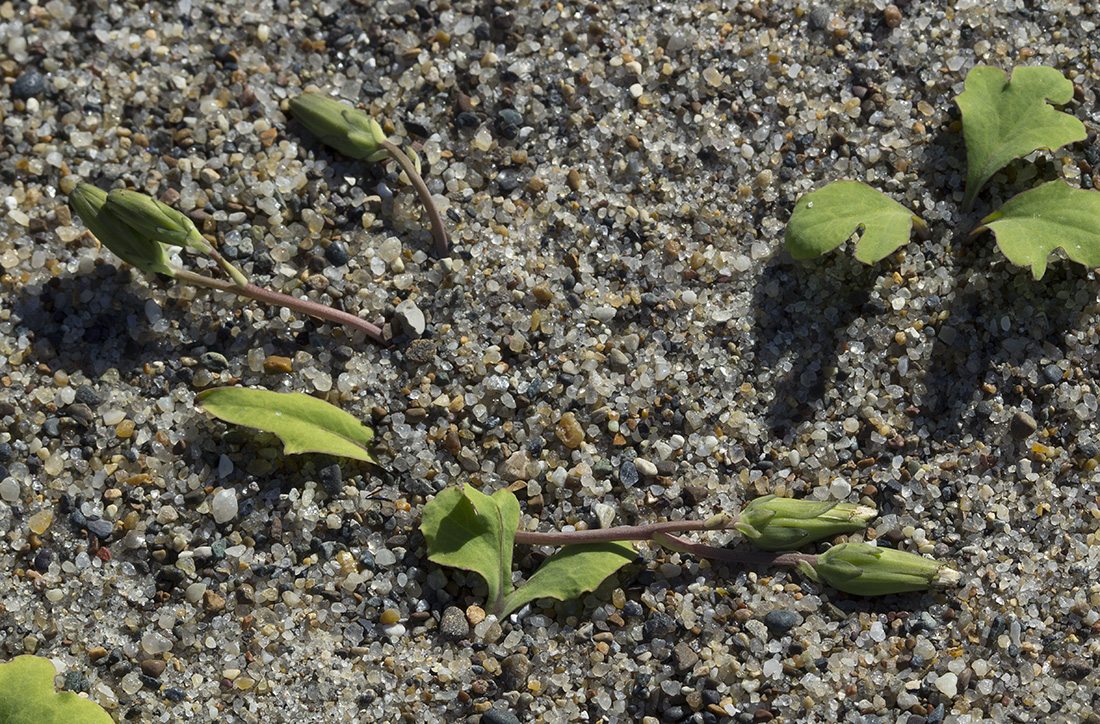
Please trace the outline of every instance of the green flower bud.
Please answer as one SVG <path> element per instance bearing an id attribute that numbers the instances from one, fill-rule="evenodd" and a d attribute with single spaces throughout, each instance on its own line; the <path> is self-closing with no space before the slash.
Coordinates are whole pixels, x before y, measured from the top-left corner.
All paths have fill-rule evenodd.
<path id="1" fill-rule="evenodd" d="M 81 183 L 69 194 L 69 202 L 85 225 L 100 242 L 124 261 L 141 270 L 175 276 L 174 271 L 169 265 L 164 248 L 159 242 L 131 228 L 108 205 L 108 193 L 87 183 Z"/>
<path id="2" fill-rule="evenodd" d="M 381 126 L 367 114 L 348 105 L 322 95 L 313 93 L 304 93 L 289 101 L 289 110 L 301 123 L 323 143 L 352 158 L 373 161 L 382 161 L 390 155 L 380 144 L 387 140 Z"/>
<path id="3" fill-rule="evenodd" d="M 150 239 L 177 246 L 189 247 L 206 254 L 210 253 L 211 247 L 201 235 L 189 217 L 173 208 L 147 195 L 134 191 L 114 189 L 107 196 L 107 208 L 136 232 Z"/>
<path id="4" fill-rule="evenodd" d="M 768 550 L 793 550 L 823 538 L 864 529 L 876 513 L 875 509 L 868 506 L 845 503 L 819 502 L 778 498 L 774 495 L 768 495 L 754 500 L 745 507 L 734 527 L 759 547 Z"/>
<path id="5" fill-rule="evenodd" d="M 937 561 L 915 554 L 888 548 L 881 548 L 865 543 L 844 543 L 833 547 L 817 557 L 817 564 L 799 563 L 800 569 L 811 578 L 853 595 L 872 596 L 925 590 L 933 585 L 947 586 L 958 584 L 959 573 Z"/>

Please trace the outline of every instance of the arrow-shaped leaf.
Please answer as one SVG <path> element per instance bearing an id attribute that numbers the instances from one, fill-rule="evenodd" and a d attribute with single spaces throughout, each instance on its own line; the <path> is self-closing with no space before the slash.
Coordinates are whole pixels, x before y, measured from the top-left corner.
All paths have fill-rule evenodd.
<path id="1" fill-rule="evenodd" d="M 999 170 L 1012 161 L 1041 148 L 1053 150 L 1085 138 L 1086 131 L 1082 122 L 1070 115 L 1057 111 L 1048 102 L 1062 105 L 1073 98 L 1073 84 L 1056 69 L 1047 67 L 1016 67 L 1009 80 L 1003 70 L 988 66 L 975 66 L 967 75 L 964 92 L 954 99 L 962 112 L 964 136 L 966 141 L 968 172 L 963 208 L 970 209 L 981 187 Z"/>
<path id="2" fill-rule="evenodd" d="M 995 234 L 998 246 L 1009 260 L 1018 265 L 1031 266 L 1034 279 L 1040 279 L 1044 275 L 1049 255 L 1055 249 L 1061 247 L 1069 258 L 1088 267 L 1100 267 L 1100 193 L 1072 188 L 1062 180 L 1044 184 L 1011 199 L 998 210 L 983 220 L 976 232 L 987 228 Z"/>
<path id="3" fill-rule="evenodd" d="M 98 705 L 71 692 L 55 693 L 54 678 L 56 674 L 54 666 L 48 659 L 24 654 L 0 665 L 0 721 L 4 724 L 114 724 L 110 715 Z"/>
<path id="4" fill-rule="evenodd" d="M 801 197 L 796 204 L 786 228 L 785 241 L 788 248 L 796 259 L 812 258 L 838 247 L 858 231 L 863 229 L 855 250 L 856 258 L 865 263 L 872 263 L 882 259 L 909 241 L 911 229 L 915 227 L 921 234 L 927 231 L 927 225 L 909 209 L 882 193 L 862 183 L 853 181 L 837 181 Z"/>
<path id="5" fill-rule="evenodd" d="M 542 598 L 565 600 L 577 597 L 583 593 L 594 590 L 607 578 L 636 557 L 636 552 L 629 543 L 621 541 L 570 545 L 563 547 L 558 553 L 546 560 L 528 582 L 505 599 L 500 616 L 505 616 L 532 601 Z"/>
<path id="6" fill-rule="evenodd" d="M 273 433 L 283 440 L 285 454 L 322 453 L 375 462 L 368 450 L 374 432 L 353 416 L 322 400 L 300 393 L 278 393 L 270 391 L 235 387 L 206 390 L 195 396 L 196 404 L 224 421 Z"/>
<path id="7" fill-rule="evenodd" d="M 498 615 L 503 615 L 504 601 L 512 592 L 511 573 L 514 536 L 519 523 L 519 505 L 514 495 L 505 489 L 499 490 L 490 497 L 467 484 L 464 489 L 450 488 L 443 491 L 424 506 L 421 525 L 427 544 L 428 559 L 436 563 L 478 573 L 485 580 L 489 590 L 488 609 Z"/>

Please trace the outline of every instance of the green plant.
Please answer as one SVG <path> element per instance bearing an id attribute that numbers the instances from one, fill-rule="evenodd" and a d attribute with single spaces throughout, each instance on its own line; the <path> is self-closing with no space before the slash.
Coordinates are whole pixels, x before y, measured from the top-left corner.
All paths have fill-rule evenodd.
<path id="1" fill-rule="evenodd" d="M 148 196 L 133 191 L 113 190 L 109 194 L 87 183 L 80 183 L 69 195 L 70 202 L 91 233 L 105 246 L 126 262 L 143 271 L 162 274 L 178 281 L 232 293 L 265 303 L 287 308 L 360 331 L 377 343 L 388 346 L 388 341 L 379 327 L 356 316 L 321 304 L 257 286 L 204 239 L 187 216 Z M 172 266 L 164 249 L 163 244 L 184 246 L 209 256 L 231 275 L 233 282 L 214 278 Z"/>
<path id="2" fill-rule="evenodd" d="M 539 598 L 565 600 L 595 589 L 601 582 L 635 557 L 628 540 L 650 540 L 668 548 L 696 556 L 737 564 L 774 565 L 797 565 L 817 580 L 856 595 L 879 595 L 927 589 L 931 584 L 952 582 L 954 572 L 938 562 L 917 555 L 891 550 L 881 562 L 870 552 L 882 550 L 863 543 L 864 559 L 876 564 L 840 569 L 847 563 L 840 554 L 846 543 L 818 555 L 784 552 L 831 535 L 863 529 L 875 511 L 865 506 L 779 499 L 772 495 L 752 501 L 741 516 L 717 515 L 705 520 L 662 521 L 650 524 L 577 531 L 531 532 L 518 530 L 520 510 L 518 502 L 508 490 L 498 490 L 490 497 L 468 486 L 445 490 L 424 506 L 421 528 L 426 538 L 429 559 L 438 564 L 475 572 L 485 580 L 489 591 L 487 608 L 502 617 Z M 561 546 L 561 550 L 543 563 L 526 585 L 514 590 L 511 583 L 512 546 L 516 544 Z M 681 532 L 728 529 L 748 531 L 747 537 L 764 543 L 773 553 L 739 551 L 691 542 L 674 534 Z"/>
<path id="3" fill-rule="evenodd" d="M 784 499 L 769 495 L 751 501 L 739 515 L 719 514 L 703 520 L 661 521 L 642 525 L 567 531 L 519 531 L 520 507 L 514 495 L 505 488 L 488 495 L 467 484 L 464 488 L 446 488 L 424 506 L 421 524 L 431 562 L 476 573 L 487 582 L 489 611 L 502 617 L 539 598 L 566 600 L 592 590 L 636 556 L 630 541 L 652 541 L 674 550 L 735 564 L 798 565 L 816 579 L 856 595 L 874 595 L 926 588 L 951 570 L 936 561 L 895 551 L 865 572 L 845 567 L 838 545 L 821 555 L 782 553 L 839 534 L 864 530 L 876 511 L 865 505 Z M 374 462 L 367 449 L 374 432 L 334 405 L 306 395 L 239 388 L 218 388 L 198 393 L 196 404 L 222 420 L 274 433 L 284 440 L 286 454 L 317 452 Z M 517 589 L 512 584 L 513 545 L 550 545 L 561 549 L 545 561 L 525 585 Z M 768 553 L 739 551 L 691 542 L 675 534 L 684 532 L 736 530 Z M 890 578 L 889 574 L 901 572 L 902 578 Z M 897 588 L 901 581 L 910 588 Z"/>
<path id="4" fill-rule="evenodd" d="M 430 219 L 435 253 L 441 258 L 449 255 L 449 244 L 444 226 L 431 194 L 420 174 L 419 160 L 414 153 L 411 160 L 398 146 L 387 139 L 379 123 L 365 113 L 340 102 L 315 93 L 304 93 L 289 101 L 288 106 L 292 114 L 323 143 L 352 158 L 376 162 L 390 158 L 400 166 L 413 186 Z"/>
<path id="5" fill-rule="evenodd" d="M 1009 79 L 1001 69 L 977 65 L 967 75 L 964 92 L 955 98 L 962 114 L 968 169 L 963 209 L 969 211 L 982 187 L 1001 169 L 1014 160 L 1046 147 L 1052 151 L 1087 137 L 1081 121 L 1050 106 L 1071 101 L 1074 85 L 1056 70 L 1048 67 L 1023 67 L 1015 69 Z M 1100 192 L 1074 189 L 1059 179 L 1016 196 L 998 210 L 985 217 L 970 235 L 992 230 L 1000 249 L 1012 263 L 1031 267 L 1035 279 L 1043 277 L 1050 253 L 1061 247 L 1069 259 L 1091 267 L 1100 266 Z M 856 258 L 868 264 L 882 259 L 909 241 L 911 228 L 926 236 L 928 227 L 913 212 L 863 183 L 839 180 L 798 199 L 786 229 L 785 242 L 795 259 L 815 257 L 838 246 L 862 229 L 855 253 Z"/>
<path id="6" fill-rule="evenodd" d="M 115 724 L 109 714 L 97 704 L 72 692 L 56 693 L 54 681 L 56 674 L 54 666 L 48 659 L 24 654 L 0 665 L 0 721 L 4 724 Z"/>

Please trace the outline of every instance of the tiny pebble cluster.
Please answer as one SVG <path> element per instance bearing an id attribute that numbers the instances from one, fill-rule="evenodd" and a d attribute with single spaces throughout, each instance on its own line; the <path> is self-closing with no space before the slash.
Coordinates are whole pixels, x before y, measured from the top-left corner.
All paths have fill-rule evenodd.
<path id="1" fill-rule="evenodd" d="M 32 652 L 57 664 L 60 685 L 100 703 L 120 722 L 603 722 L 1100 723 L 1096 692 L 1100 671 L 1100 505 L 1097 388 L 1100 371 L 1100 314 L 1094 273 L 1061 260 L 1037 283 L 969 229 L 1002 200 L 1044 179 L 1092 189 L 1100 172 L 1096 4 L 1007 0 L 943 2 L 538 3 L 527 0 L 32 2 L 2 0 L 0 21 L 0 660 Z M 784 570 L 727 568 L 648 546 L 617 576 L 579 601 L 542 601 L 503 621 L 484 610 L 486 586 L 474 575 L 429 564 L 418 525 L 423 504 L 447 485 L 515 491 L 526 529 L 583 528 L 731 512 L 762 493 L 876 505 L 881 513 L 863 538 L 944 560 L 962 574 L 958 589 L 868 600 L 849 597 Z M 226 256 L 262 284 L 392 325 L 393 350 L 309 318 L 133 272 L 88 236 L 65 199 L 79 181 L 148 192 L 188 214 Z M 960 211 L 966 159 L 954 97 L 974 64 L 1055 66 L 1076 84 L 1069 111 L 1089 127 L 1089 141 L 1006 167 L 968 215 Z M 799 195 L 841 178 L 863 179 L 921 214 L 933 233 L 872 268 L 855 262 L 848 248 L 804 264 L 782 251 L 783 226 Z M 285 457 L 274 437 L 221 424 L 193 408 L 196 391 L 231 384 L 310 393 L 344 408 L 376 428 L 378 468 L 316 456 Z M 288 116 L 287 99 L 319 91 L 367 109 L 394 139 L 415 148 L 456 250 L 436 260 L 421 204 L 393 166 L 352 161 L 326 148 Z M 549 551 L 517 549 L 517 583 L 530 576 Z"/>

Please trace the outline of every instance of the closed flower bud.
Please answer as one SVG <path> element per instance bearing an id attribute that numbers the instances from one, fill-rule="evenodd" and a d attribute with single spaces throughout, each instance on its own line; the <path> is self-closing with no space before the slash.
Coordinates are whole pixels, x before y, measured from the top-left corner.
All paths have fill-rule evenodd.
<path id="1" fill-rule="evenodd" d="M 164 248 L 157 240 L 135 230 L 113 211 L 108 204 L 108 193 L 87 183 L 81 183 L 69 194 L 69 202 L 91 233 L 105 246 L 124 261 L 141 270 L 174 276 L 174 272 L 169 265 Z"/>
<path id="2" fill-rule="evenodd" d="M 772 494 L 754 500 L 743 509 L 734 527 L 760 548 L 776 551 L 793 550 L 824 538 L 864 529 L 876 513 L 875 509 L 868 506 L 845 503 L 819 502 L 779 498 Z"/>
<path id="3" fill-rule="evenodd" d="M 204 253 L 209 253 L 211 247 L 201 235 L 189 217 L 173 208 L 147 195 L 134 191 L 114 189 L 107 196 L 107 206 L 110 211 L 138 233 L 148 238 L 172 245 L 189 247 Z"/>
<path id="4" fill-rule="evenodd" d="M 289 110 L 301 123 L 323 143 L 352 158 L 373 161 L 382 161 L 390 155 L 380 144 L 387 139 L 379 123 L 365 113 L 341 102 L 316 93 L 304 93 L 289 101 Z"/>
<path id="5" fill-rule="evenodd" d="M 915 554 L 888 548 L 881 548 L 865 543 L 845 543 L 833 547 L 817 557 L 816 564 L 800 563 L 802 571 L 813 579 L 850 594 L 866 596 L 891 594 L 925 590 L 933 585 L 948 586 L 958 583 L 959 573 L 937 561 Z"/>

